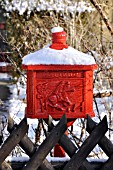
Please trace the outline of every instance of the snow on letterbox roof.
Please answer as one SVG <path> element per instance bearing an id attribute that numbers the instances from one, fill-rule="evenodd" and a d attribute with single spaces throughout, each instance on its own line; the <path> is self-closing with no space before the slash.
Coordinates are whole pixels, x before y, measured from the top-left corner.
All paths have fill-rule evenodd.
<path id="1" fill-rule="evenodd" d="M 79 51 L 69 46 L 67 49 L 60 50 L 56 50 L 49 47 L 49 45 L 33 53 L 27 54 L 29 55 L 24 56 L 22 64 L 25 65 L 42 65 L 40 64 L 48 65 L 52 65 L 50 64 L 57 65 L 55 64 L 64 65 L 90 65 L 95 64 L 95 61 L 93 57 L 92 56 Z M 54 33 L 63 31 L 63 28 L 61 27 L 55 27 L 51 30 L 53 34 Z"/>
<path id="2" fill-rule="evenodd" d="M 94 58 L 90 55 L 83 53 L 71 47 L 66 48 L 68 49 L 59 50 L 55 50 L 48 47 L 45 47 L 33 53 L 31 53 L 27 55 L 23 58 L 23 60 L 22 64 L 27 65 L 38 65 L 43 64 L 48 65 L 53 64 L 72 65 L 90 65 L 95 64 L 95 62 Z"/>

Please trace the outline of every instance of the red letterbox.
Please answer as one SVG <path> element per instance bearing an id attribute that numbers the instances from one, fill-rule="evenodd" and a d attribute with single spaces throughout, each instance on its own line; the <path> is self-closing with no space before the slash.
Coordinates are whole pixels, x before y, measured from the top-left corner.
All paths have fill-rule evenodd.
<path id="1" fill-rule="evenodd" d="M 79 52 L 71 47 L 68 47 L 65 41 L 66 37 L 66 33 L 63 30 L 53 29 L 52 36 L 52 45 L 44 48 L 34 53 L 28 55 L 24 57 L 23 62 L 23 67 L 27 72 L 27 100 L 26 117 L 31 118 L 48 118 L 48 115 L 51 115 L 55 119 L 59 119 L 66 112 L 67 119 L 74 120 L 77 118 L 85 118 L 87 115 L 94 116 L 93 107 L 93 70 L 98 68 L 93 58 L 90 56 L 83 53 Z M 78 60 L 81 56 L 81 62 Z M 86 56 L 86 63 L 85 61 Z"/>

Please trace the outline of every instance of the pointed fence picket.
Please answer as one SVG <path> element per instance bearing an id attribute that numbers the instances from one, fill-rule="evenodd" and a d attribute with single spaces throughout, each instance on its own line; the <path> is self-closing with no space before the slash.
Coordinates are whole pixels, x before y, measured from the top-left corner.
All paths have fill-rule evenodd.
<path id="1" fill-rule="evenodd" d="M 88 138 L 84 141 L 80 148 L 78 149 L 70 139 L 65 134 L 66 129 L 67 131 L 67 120 L 65 115 L 63 115 L 58 124 L 55 127 L 52 123 L 50 124 L 49 125 L 49 133 L 43 143 L 39 146 L 38 147 L 31 141 L 27 135 L 28 126 L 27 123 L 26 118 L 25 118 L 21 121 L 19 125 L 15 126 L 13 119 L 12 120 L 9 116 L 8 126 L 8 130 L 10 134 L 8 138 L 6 140 L 2 145 L 0 149 L 0 169 L 3 170 L 5 166 L 8 170 L 41 170 L 105 170 L 109 170 L 113 169 L 113 145 L 112 143 L 105 135 L 108 129 L 107 123 L 107 119 L 105 116 L 103 119 L 99 124 L 96 124 L 88 115 L 87 120 L 87 126 L 86 130 L 87 130 L 89 134 Z M 50 163 L 46 158 L 46 157 L 52 149 L 58 142 L 69 156 L 70 160 L 66 162 L 59 163 Z M 17 162 L 15 166 L 14 163 L 10 163 L 10 166 L 5 160 L 6 156 L 7 157 L 17 144 L 21 145 L 20 146 L 26 153 L 30 158 L 27 162 L 19 163 Z M 97 144 L 102 148 L 105 153 L 109 158 L 108 161 L 104 162 L 90 162 L 86 159 L 89 154 L 94 148 Z"/>

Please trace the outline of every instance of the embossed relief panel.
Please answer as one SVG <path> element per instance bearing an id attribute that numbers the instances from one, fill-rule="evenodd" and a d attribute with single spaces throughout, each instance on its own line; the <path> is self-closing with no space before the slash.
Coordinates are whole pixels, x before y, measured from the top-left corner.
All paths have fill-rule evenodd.
<path id="1" fill-rule="evenodd" d="M 36 106 L 35 107 L 36 114 L 38 115 L 38 114 L 45 117 L 50 114 L 54 117 L 56 118 L 60 118 L 62 114 L 66 113 L 69 118 L 75 117 L 75 114 L 83 111 L 82 105 L 83 103 L 83 75 L 81 72 L 79 73 L 75 71 L 76 72 L 68 72 L 62 71 L 64 72 L 46 72 L 46 75 L 41 72 L 37 72 L 36 90 L 35 101 Z"/>

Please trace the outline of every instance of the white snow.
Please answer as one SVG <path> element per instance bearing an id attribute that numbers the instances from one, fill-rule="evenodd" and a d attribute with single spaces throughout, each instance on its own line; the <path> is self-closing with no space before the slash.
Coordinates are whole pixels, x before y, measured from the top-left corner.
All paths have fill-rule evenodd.
<path id="1" fill-rule="evenodd" d="M 11 80 L 12 78 L 12 76 L 7 74 L 8 73 L 0 73 L 0 80 L 4 80 L 3 79 L 7 80 Z"/>
<path id="2" fill-rule="evenodd" d="M 63 28 L 58 26 L 59 27 L 55 27 L 51 29 L 51 31 L 52 33 L 61 32 L 63 31 Z"/>
<path id="3" fill-rule="evenodd" d="M 24 162 L 29 160 L 29 158 L 26 154 L 26 156 L 17 157 L 15 156 L 11 157 L 13 156 L 8 156 L 6 159 L 7 162 Z"/>
<path id="4" fill-rule="evenodd" d="M 0 66 L 7 66 L 9 63 L 4 62 L 0 62 Z"/>
<path id="5" fill-rule="evenodd" d="M 30 14 L 35 8 L 38 11 L 43 11 L 41 10 L 45 11 L 48 10 L 46 11 L 51 11 L 62 12 L 67 11 L 71 13 L 75 13 L 77 12 L 81 13 L 86 11 L 89 12 L 96 10 L 89 4 L 91 3 L 81 1 L 79 2 L 73 2 L 70 0 L 66 1 L 66 2 L 63 0 L 57 1 L 59 0 L 50 1 L 42 0 L 44 1 L 39 0 L 41 1 L 36 0 L 36 1 L 29 0 L 25 1 L 27 0 L 23 0 L 17 1 L 19 0 L 13 0 L 10 2 L 7 0 L 5 0 L 5 9 L 8 11 L 17 11 L 15 10 L 19 11 L 19 14 L 22 15 L 23 15 L 26 10 L 28 10 L 28 14 Z"/>
<path id="6" fill-rule="evenodd" d="M 33 53 L 31 53 L 27 55 L 23 58 L 23 60 L 22 64 L 27 65 L 38 65 L 42 64 L 49 65 L 54 64 L 71 65 L 90 65 L 95 64 L 95 61 L 93 57 L 92 56 L 79 51 L 71 47 L 66 48 L 68 49 L 58 50 L 52 49 L 48 47 L 44 47 L 44 48 Z"/>
<path id="7" fill-rule="evenodd" d="M 49 162 L 65 162 L 70 160 L 71 159 L 67 156 L 68 157 L 52 157 L 48 156 L 47 159 Z"/>

